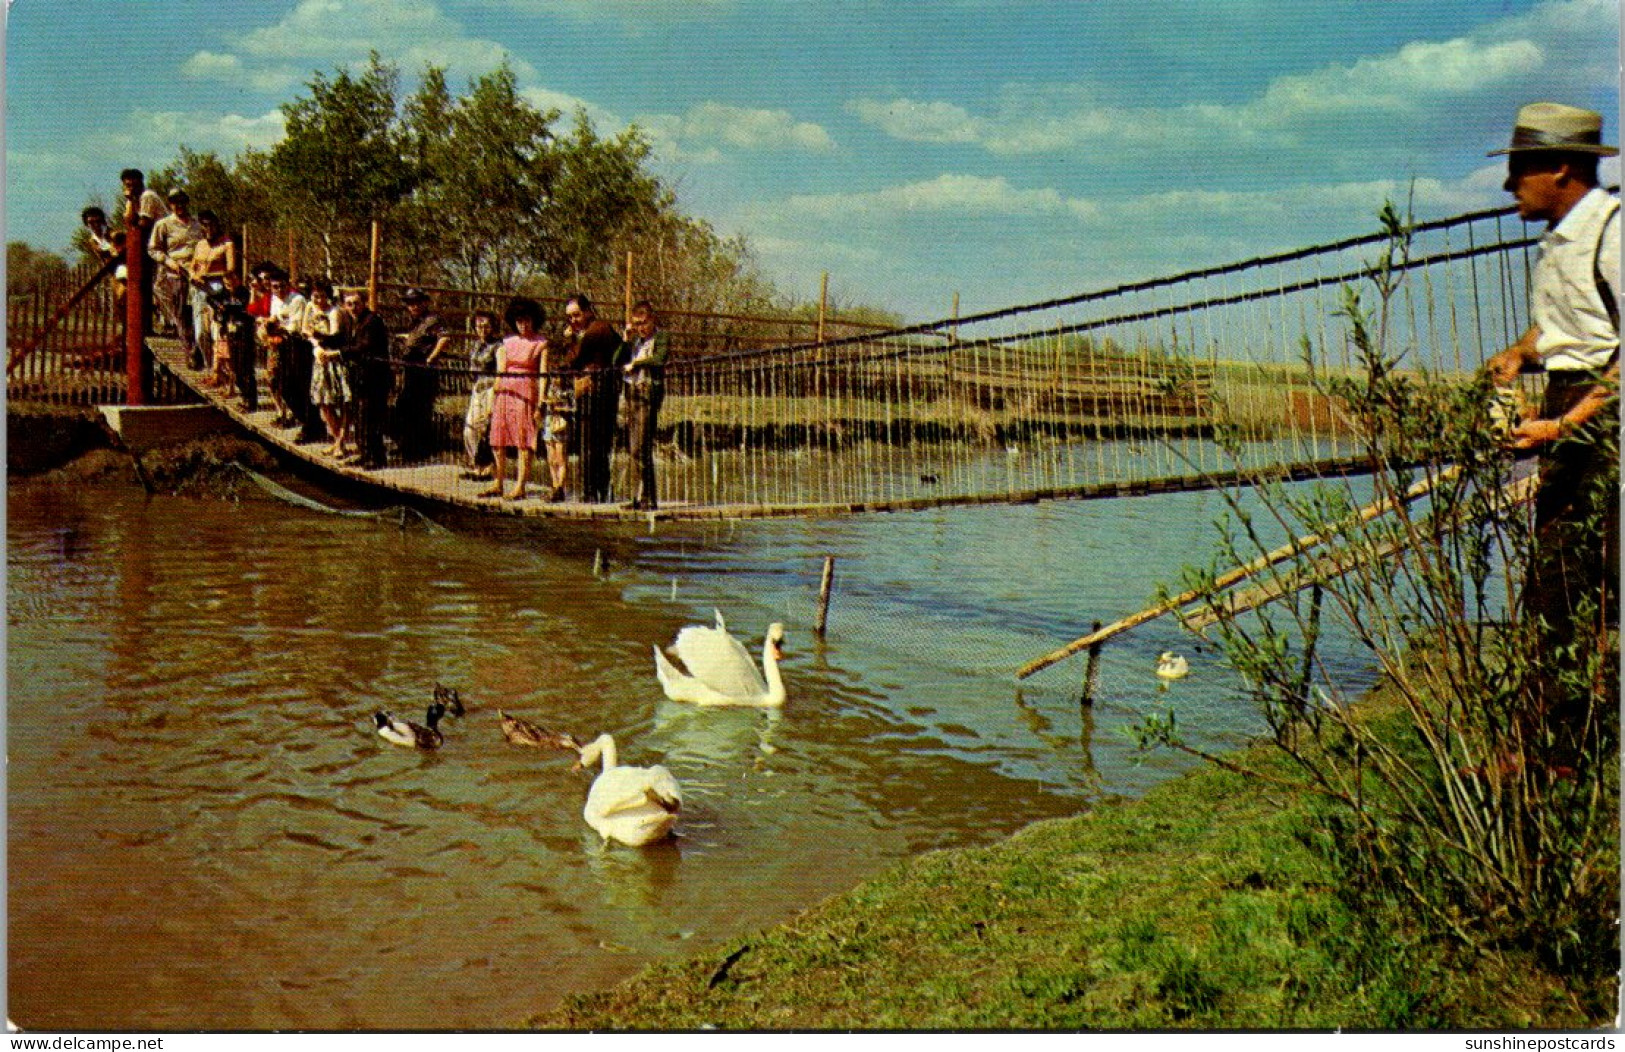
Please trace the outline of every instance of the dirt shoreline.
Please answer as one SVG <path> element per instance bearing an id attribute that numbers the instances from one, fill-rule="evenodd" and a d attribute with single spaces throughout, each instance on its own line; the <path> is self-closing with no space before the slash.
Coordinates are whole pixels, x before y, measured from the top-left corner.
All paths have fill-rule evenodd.
<path id="1" fill-rule="evenodd" d="M 125 448 L 95 407 L 57 407 L 23 403 L 7 405 L 7 482 L 27 481 L 51 484 L 109 483 L 142 486 L 155 493 L 236 498 L 245 480 L 239 468 L 245 466 L 265 474 L 284 474 L 276 456 L 251 439 L 230 435 L 211 436 L 150 450 L 137 457 Z"/>

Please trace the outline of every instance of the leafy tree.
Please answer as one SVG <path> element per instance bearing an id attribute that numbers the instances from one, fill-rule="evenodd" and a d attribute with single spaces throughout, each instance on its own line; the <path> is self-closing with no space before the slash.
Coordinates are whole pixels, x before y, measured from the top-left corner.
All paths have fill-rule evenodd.
<path id="1" fill-rule="evenodd" d="M 581 110 L 567 133 L 555 132 L 561 114 L 527 103 L 507 65 L 472 80 L 463 95 L 452 94 L 442 67 L 426 68 L 416 90 L 402 101 L 398 71 L 373 52 L 364 68 L 315 74 L 305 95 L 283 106 L 286 136 L 268 151 L 246 150 L 231 161 L 181 145 L 177 159 L 151 176 L 154 188 L 186 185 L 197 209 L 213 209 L 234 233 L 253 227 L 249 258 L 279 258 L 286 233 L 320 243 L 321 264 L 333 277 L 357 279 L 367 268 L 372 220 L 385 222 L 385 271 L 394 279 L 499 292 L 524 291 L 551 297 L 573 288 L 620 289 L 626 252 L 636 255 L 635 293 L 671 309 L 738 314 L 793 312 L 813 317 L 817 307 L 784 299 L 759 269 L 743 237 L 723 238 L 710 225 L 682 213 L 673 190 L 649 170 L 650 141 L 634 126 L 606 139 Z M 786 339 L 784 327 L 716 320 L 692 325 L 707 346 L 732 346 L 735 337 Z"/>
<path id="2" fill-rule="evenodd" d="M 47 250 L 36 248 L 22 241 L 10 241 L 7 246 L 7 295 L 27 294 L 61 280 L 65 277 L 69 269 L 67 262 L 59 256 Z"/>
<path id="3" fill-rule="evenodd" d="M 394 207 L 411 192 L 418 179 L 418 170 L 407 154 L 405 137 L 397 113 L 398 72 L 373 52 L 366 67 L 358 76 L 343 68 L 330 78 L 319 72 L 309 84 L 310 95 L 283 106 L 287 134 L 269 153 L 268 168 L 278 216 L 287 224 L 311 231 L 321 242 L 328 274 L 361 268 L 367 257 L 370 222 L 386 218 Z"/>
<path id="4" fill-rule="evenodd" d="M 536 269 L 544 248 L 542 217 L 549 211 L 551 190 L 561 161 L 550 129 L 559 112 L 538 110 L 519 96 L 514 74 L 506 65 L 473 81 L 466 96 L 452 98 L 440 68 L 429 68 L 419 90 L 405 105 L 409 149 L 422 178 L 409 206 L 418 252 L 432 247 L 447 281 L 460 287 L 512 290 L 524 274 Z"/>
<path id="5" fill-rule="evenodd" d="M 190 196 L 193 213 L 210 209 L 219 217 L 225 230 L 236 232 L 247 224 L 257 228 L 268 228 L 276 221 L 270 189 L 265 181 L 246 178 L 255 168 L 248 162 L 253 150 L 230 165 L 212 151 L 197 152 L 182 144 L 177 159 L 152 176 L 153 186 L 166 188 L 184 187 Z"/>
<path id="6" fill-rule="evenodd" d="M 635 225 L 675 209 L 674 196 L 644 166 L 652 150 L 646 137 L 633 125 L 612 139 L 599 137 L 584 109 L 577 111 L 571 135 L 561 143 L 561 161 L 547 215 L 542 257 L 547 274 L 579 284 L 611 280 L 615 274 L 615 240 L 629 234 Z"/>

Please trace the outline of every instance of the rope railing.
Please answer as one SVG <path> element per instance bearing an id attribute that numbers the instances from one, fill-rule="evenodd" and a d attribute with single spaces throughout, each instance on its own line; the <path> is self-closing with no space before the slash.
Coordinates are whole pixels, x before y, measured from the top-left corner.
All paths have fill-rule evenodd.
<path id="1" fill-rule="evenodd" d="M 1017 315 L 1035 313 L 1121 297 L 1135 293 L 1240 273 L 1249 270 L 1334 254 L 1365 246 L 1383 243 L 1389 235 L 1380 232 L 1243 260 L 1041 301 L 908 325 L 870 334 L 861 334 L 814 343 L 800 343 L 733 355 L 739 357 L 750 355 L 783 353 L 821 346 L 830 348 L 876 340 L 918 335 L 943 336 L 943 330 L 953 330 Z M 1415 224 L 1410 228 L 1413 234 L 1424 234 L 1516 214 L 1516 207 L 1504 207 L 1461 214 L 1452 217 Z M 1505 250 L 1507 243 L 1498 243 L 1485 251 Z M 1538 238 L 1525 238 L 1516 244 L 1534 245 Z"/>

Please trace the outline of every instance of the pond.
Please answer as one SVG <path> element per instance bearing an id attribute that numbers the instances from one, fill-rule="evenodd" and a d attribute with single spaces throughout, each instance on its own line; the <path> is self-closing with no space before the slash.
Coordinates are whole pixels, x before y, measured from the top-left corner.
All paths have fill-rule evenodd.
<path id="1" fill-rule="evenodd" d="M 664 959 L 779 921 L 919 850 L 987 843 L 1028 824 L 1137 794 L 1183 767 L 1168 753 L 1138 754 L 1127 730 L 1141 714 L 1177 703 L 1182 724 L 1205 746 L 1236 745 L 1258 726 L 1232 674 L 1170 623 L 1154 622 L 1104 648 L 1096 706 L 1079 707 L 1080 658 L 1017 685 L 1013 669 L 1088 629 L 1138 609 L 1187 562 L 1205 560 L 1222 500 L 1214 493 L 908 513 L 841 520 L 757 522 L 580 536 L 571 527 L 339 517 L 261 497 L 232 501 L 147 496 L 125 487 L 11 483 L 8 506 L 10 995 L 11 1018 L 26 1029 L 498 1029 Z M 685 789 L 676 840 L 641 850 L 602 845 L 580 816 L 590 775 L 571 772 L 569 755 L 512 747 L 499 734 L 497 707 L 580 738 L 611 731 L 626 763 L 665 763 Z M 785 623 L 789 700 L 781 712 L 700 709 L 663 698 L 650 649 L 716 610 L 755 653 L 769 621 Z M 379 707 L 420 720 L 436 683 L 457 687 L 470 707 L 436 752 L 401 749 L 373 733 Z M 810 632 L 824 555 L 838 560 L 827 638 Z M 1159 651 L 1188 654 L 1193 674 L 1165 689 L 1152 673 Z M 1352 689 L 1373 673 L 1328 642 Z"/>

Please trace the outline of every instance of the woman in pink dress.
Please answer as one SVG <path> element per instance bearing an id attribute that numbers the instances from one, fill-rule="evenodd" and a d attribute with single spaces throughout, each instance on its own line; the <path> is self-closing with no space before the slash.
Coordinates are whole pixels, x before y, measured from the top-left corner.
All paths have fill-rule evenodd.
<path id="1" fill-rule="evenodd" d="M 518 472 L 514 488 L 505 494 L 509 500 L 519 500 L 525 497 L 536 445 L 539 414 L 539 378 L 547 343 L 540 330 L 546 319 L 544 310 L 536 301 L 521 297 L 513 300 L 505 311 L 504 320 L 516 332 L 505 340 L 498 355 L 497 370 L 498 374 L 491 419 L 489 440 L 494 456 L 493 485 L 481 492 L 481 496 L 502 497 L 508 449 L 518 449 Z"/>

